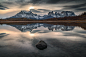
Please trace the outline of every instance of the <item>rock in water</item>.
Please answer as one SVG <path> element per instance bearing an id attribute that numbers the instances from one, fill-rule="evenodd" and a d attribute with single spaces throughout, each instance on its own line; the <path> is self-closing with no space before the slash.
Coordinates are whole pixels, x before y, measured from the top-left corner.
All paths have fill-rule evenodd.
<path id="1" fill-rule="evenodd" d="M 47 48 L 47 44 L 43 41 L 42 40 L 36 44 L 36 46 L 38 49 L 43 50 Z"/>

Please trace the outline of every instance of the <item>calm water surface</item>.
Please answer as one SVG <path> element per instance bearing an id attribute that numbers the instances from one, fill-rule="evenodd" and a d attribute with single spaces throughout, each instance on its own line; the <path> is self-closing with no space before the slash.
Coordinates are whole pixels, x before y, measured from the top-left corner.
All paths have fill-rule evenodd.
<path id="1" fill-rule="evenodd" d="M 44 24 L 40 24 L 36 23 L 36 24 L 19 25 L 5 25 L 7 24 L 0 25 L 0 57 L 86 57 L 86 30 L 85 30 L 80 27 L 76 26 L 72 26 L 56 25 Z M 42 40 L 46 42 L 48 46 L 47 49 L 41 50 L 38 49 L 34 46 L 41 40 Z"/>

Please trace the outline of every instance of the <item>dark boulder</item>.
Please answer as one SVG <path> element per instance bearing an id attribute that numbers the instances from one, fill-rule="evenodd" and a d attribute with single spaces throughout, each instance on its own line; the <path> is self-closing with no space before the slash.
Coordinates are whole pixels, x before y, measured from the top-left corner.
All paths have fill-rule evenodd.
<path id="1" fill-rule="evenodd" d="M 39 41 L 36 45 L 37 48 L 41 50 L 43 50 L 47 48 L 47 44 L 43 41 L 41 41 L 43 40 Z"/>

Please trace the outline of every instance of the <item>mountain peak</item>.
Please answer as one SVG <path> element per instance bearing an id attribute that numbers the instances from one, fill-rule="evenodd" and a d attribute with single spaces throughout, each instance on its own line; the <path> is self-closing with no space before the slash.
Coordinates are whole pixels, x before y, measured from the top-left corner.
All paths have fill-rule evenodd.
<path id="1" fill-rule="evenodd" d="M 21 10 L 19 13 L 21 14 L 32 13 L 31 11 Z"/>

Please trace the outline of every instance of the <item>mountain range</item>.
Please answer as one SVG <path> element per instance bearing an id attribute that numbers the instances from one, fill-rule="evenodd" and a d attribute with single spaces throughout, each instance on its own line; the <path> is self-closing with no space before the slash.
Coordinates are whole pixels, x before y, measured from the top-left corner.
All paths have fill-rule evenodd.
<path id="1" fill-rule="evenodd" d="M 33 19 L 40 20 L 52 18 L 58 18 L 62 17 L 75 16 L 75 13 L 71 11 L 67 11 L 57 12 L 53 12 L 53 11 L 48 13 L 47 15 L 42 16 L 32 13 L 34 12 L 28 11 L 22 10 L 22 11 L 11 17 L 9 18 L 24 18 Z"/>

